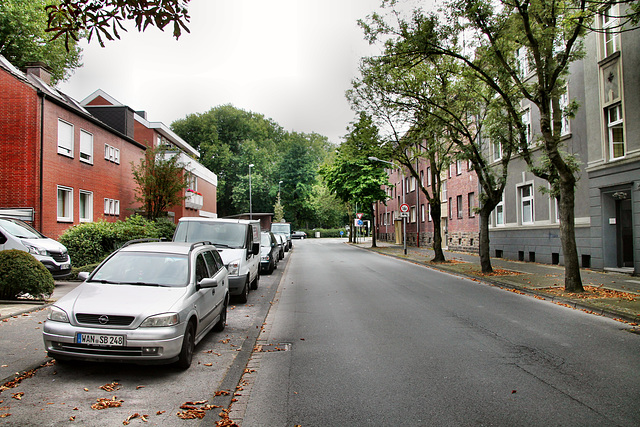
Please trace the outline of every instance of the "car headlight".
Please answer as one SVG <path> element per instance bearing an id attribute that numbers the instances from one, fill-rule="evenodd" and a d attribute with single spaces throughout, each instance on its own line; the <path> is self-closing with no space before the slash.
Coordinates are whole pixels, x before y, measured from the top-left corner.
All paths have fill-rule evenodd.
<path id="1" fill-rule="evenodd" d="M 143 321 L 140 327 L 164 327 L 177 325 L 179 322 L 179 317 L 178 313 L 163 313 L 165 314 L 160 314 L 149 317 Z"/>
<path id="2" fill-rule="evenodd" d="M 47 317 L 48 320 L 60 322 L 69 323 L 69 318 L 66 312 L 63 310 L 55 306 L 51 306 Z"/>
<path id="3" fill-rule="evenodd" d="M 239 270 L 240 260 L 236 260 L 229 263 L 228 268 L 229 275 L 239 275 Z"/>
<path id="4" fill-rule="evenodd" d="M 28 250 L 28 252 L 32 254 L 45 256 L 49 254 L 48 253 L 46 249 L 37 246 L 26 244 L 25 245 Z"/>
<path id="5" fill-rule="evenodd" d="M 262 261 L 269 261 L 270 257 L 269 259 L 269 255 L 263 255 L 261 258 Z"/>

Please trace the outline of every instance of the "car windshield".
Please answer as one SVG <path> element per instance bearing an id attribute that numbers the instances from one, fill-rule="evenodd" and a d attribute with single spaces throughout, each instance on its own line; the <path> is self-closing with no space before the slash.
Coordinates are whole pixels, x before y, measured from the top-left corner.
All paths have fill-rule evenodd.
<path id="1" fill-rule="evenodd" d="M 271 231 L 275 233 L 275 232 L 284 233 L 288 233 L 290 229 L 290 225 L 288 224 L 272 224 L 271 227 Z"/>
<path id="2" fill-rule="evenodd" d="M 16 237 L 21 238 L 31 239 L 35 239 L 46 238 L 40 233 L 31 227 L 27 224 L 20 221 L 9 219 L 0 219 L 0 224 L 7 232 Z"/>
<path id="3" fill-rule="evenodd" d="M 92 282 L 97 282 L 115 284 L 130 284 L 144 286 L 156 286 L 183 287 L 187 285 L 189 272 L 188 265 L 188 259 L 186 255 L 159 253 L 135 252 L 118 252 L 104 263 L 95 273 L 91 279 Z"/>
<path id="4" fill-rule="evenodd" d="M 208 241 L 219 247 L 225 248 L 243 248 L 245 245 L 245 224 L 218 222 L 184 221 L 178 227 L 174 240 L 180 242 L 191 242 Z"/>

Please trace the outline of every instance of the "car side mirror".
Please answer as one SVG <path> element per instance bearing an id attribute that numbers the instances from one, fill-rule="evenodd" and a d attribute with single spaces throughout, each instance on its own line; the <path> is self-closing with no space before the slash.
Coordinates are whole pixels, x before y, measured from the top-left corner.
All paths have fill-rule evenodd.
<path id="1" fill-rule="evenodd" d="M 89 272 L 85 272 L 83 271 L 78 273 L 78 279 L 83 280 L 81 281 L 86 281 L 88 278 L 90 274 Z"/>
<path id="2" fill-rule="evenodd" d="M 259 255 L 260 253 L 260 244 L 254 242 L 253 245 L 252 251 L 253 255 Z"/>
<path id="3" fill-rule="evenodd" d="M 218 287 L 219 281 L 215 278 L 203 278 L 197 285 L 197 289 L 206 288 L 213 288 Z"/>

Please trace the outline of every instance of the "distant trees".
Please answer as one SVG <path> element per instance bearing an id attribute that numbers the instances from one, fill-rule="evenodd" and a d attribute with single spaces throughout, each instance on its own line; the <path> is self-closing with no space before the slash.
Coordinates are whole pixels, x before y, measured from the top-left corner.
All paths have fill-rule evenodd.
<path id="1" fill-rule="evenodd" d="M 255 166 L 251 168 L 252 194 L 252 212 L 275 212 L 278 193 L 280 189 L 280 205 L 286 221 L 309 228 L 322 224 L 328 226 L 337 226 L 343 224 L 327 224 L 331 218 L 342 217 L 342 214 L 333 215 L 329 213 L 330 207 L 323 203 L 319 195 L 323 193 L 317 180 L 318 167 L 335 148 L 326 137 L 314 133 L 308 134 L 285 131 L 280 125 L 262 115 L 237 108 L 231 105 L 222 105 L 203 113 L 195 113 L 172 123 L 171 127 L 178 135 L 199 151 L 201 163 L 218 175 L 218 215 L 225 216 L 249 212 L 249 163 Z M 342 212 L 342 206 L 333 205 Z"/>

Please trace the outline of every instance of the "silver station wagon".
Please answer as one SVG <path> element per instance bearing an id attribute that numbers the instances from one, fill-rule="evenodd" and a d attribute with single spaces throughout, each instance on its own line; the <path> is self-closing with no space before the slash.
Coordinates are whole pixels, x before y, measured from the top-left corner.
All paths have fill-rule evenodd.
<path id="1" fill-rule="evenodd" d="M 43 330 L 43 338 L 48 355 L 60 361 L 75 359 L 144 363 L 174 363 L 185 370 L 190 366 L 195 346 L 212 329 L 219 332 L 225 329 L 229 299 L 228 273 L 215 247 L 207 242 L 189 243 L 164 242 L 144 243 L 131 242 L 112 254 L 90 274 L 81 274 L 84 282 L 52 305 Z"/>

